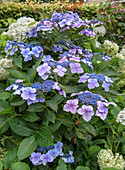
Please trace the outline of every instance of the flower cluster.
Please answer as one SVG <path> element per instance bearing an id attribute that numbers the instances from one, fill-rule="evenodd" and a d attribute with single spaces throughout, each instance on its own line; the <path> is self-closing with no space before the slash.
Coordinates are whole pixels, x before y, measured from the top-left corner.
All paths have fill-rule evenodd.
<path id="1" fill-rule="evenodd" d="M 109 87 L 112 86 L 113 81 L 111 80 L 112 79 L 102 74 L 98 74 L 98 75 L 94 73 L 89 74 L 87 73 L 83 74 L 85 75 L 80 76 L 80 78 L 78 82 L 79 83 L 84 83 L 88 81 L 88 88 L 90 89 L 94 89 L 95 87 L 99 87 L 99 83 L 102 83 L 102 87 L 106 90 L 104 91 L 109 91 Z"/>
<path id="2" fill-rule="evenodd" d="M 119 46 L 115 43 L 114 42 L 112 43 L 111 41 L 107 40 L 104 41 L 104 46 L 107 50 L 106 53 L 107 55 L 111 55 L 111 56 L 117 53 L 118 53 L 119 49 Z"/>
<path id="3" fill-rule="evenodd" d="M 114 155 L 112 151 L 110 149 L 106 150 L 107 149 L 101 149 L 103 150 L 99 151 L 97 158 L 98 156 L 98 163 L 101 170 L 104 168 L 109 167 L 115 168 L 118 169 L 123 170 L 125 166 L 125 160 L 124 160 L 122 155 L 119 155 L 119 153 L 117 153 Z"/>
<path id="4" fill-rule="evenodd" d="M 48 162 L 53 162 L 56 157 L 61 156 L 62 158 L 65 162 L 66 163 L 73 163 L 74 161 L 73 152 L 71 151 L 69 151 L 69 154 L 65 154 L 62 152 L 62 148 L 63 144 L 64 143 L 58 142 L 54 145 L 52 145 L 47 147 L 43 147 L 37 146 L 39 147 L 35 150 L 38 152 L 33 152 L 30 157 L 30 159 L 33 165 L 39 165 L 43 164 L 45 167 Z"/>
<path id="5" fill-rule="evenodd" d="M 22 18 L 17 19 L 17 22 L 13 23 L 9 26 L 9 31 L 8 29 L 7 34 L 11 39 L 12 37 L 13 41 L 18 41 L 22 42 L 26 36 L 26 32 L 32 30 L 30 29 L 36 25 L 37 24 L 32 24 L 30 23 L 35 23 L 35 20 L 33 18 L 27 17 L 29 18 L 25 17 L 20 17 Z"/>
<path id="6" fill-rule="evenodd" d="M 96 37 L 95 36 L 94 32 L 89 29 L 85 29 L 81 31 L 81 35 L 85 34 L 88 38 L 91 34 L 92 37 Z"/>
<path id="7" fill-rule="evenodd" d="M 72 114 L 79 113 L 77 114 L 82 115 L 83 119 L 88 122 L 90 119 L 91 121 L 91 119 L 94 114 L 94 110 L 93 106 L 94 107 L 98 110 L 96 110 L 96 114 L 95 115 L 99 117 L 103 120 L 105 120 L 108 113 L 108 106 L 111 104 L 115 106 L 118 106 L 115 103 L 111 102 L 109 102 L 100 95 L 98 94 L 94 94 L 88 91 L 83 92 L 75 93 L 74 93 L 70 96 L 72 97 L 76 95 L 78 95 L 78 98 L 72 100 L 68 100 L 65 105 L 64 104 L 63 110 L 67 112 L 71 112 Z M 82 107 L 77 110 L 77 109 L 79 106 L 79 102 L 83 104 Z"/>
<path id="8" fill-rule="evenodd" d="M 13 60 L 6 57 L 6 58 L 1 57 L 0 62 L 0 80 L 6 80 L 8 78 L 9 74 L 9 72 L 4 69 L 7 68 L 13 68 L 14 69 L 15 68 L 16 70 L 16 66 L 13 64 Z"/>
<path id="9" fill-rule="evenodd" d="M 39 57 L 43 56 L 43 49 L 41 45 L 35 45 L 26 43 L 22 43 L 18 42 L 8 41 L 8 43 L 7 43 L 5 48 L 5 52 L 9 52 L 11 56 L 12 55 L 15 53 L 15 52 L 19 50 L 19 52 L 23 55 L 24 59 L 24 61 L 28 61 L 33 59 L 31 58 L 34 57 L 36 59 L 41 58 Z"/>
<path id="10" fill-rule="evenodd" d="M 93 30 L 94 34 L 95 32 L 96 37 L 104 36 L 106 34 L 106 30 L 104 26 L 102 25 L 100 26 L 99 24 L 95 24 Z"/>
<path id="11" fill-rule="evenodd" d="M 27 100 L 27 104 L 29 105 L 33 103 L 41 102 L 41 103 L 45 101 L 46 100 L 42 97 L 37 97 L 38 92 L 40 89 L 43 93 L 44 95 L 47 91 L 48 92 L 52 89 L 58 90 L 59 94 L 64 96 L 65 98 L 66 96 L 66 95 L 65 91 L 61 89 L 61 88 L 58 84 L 58 83 L 51 80 L 49 80 L 43 81 L 41 84 L 38 82 L 31 85 L 33 86 L 29 87 L 25 87 L 21 84 L 24 80 L 17 79 L 15 82 L 15 84 L 13 84 L 6 88 L 6 91 L 8 91 L 12 89 L 13 90 L 15 90 L 13 94 L 16 95 L 21 95 L 21 96 L 23 100 Z"/>
<path id="12" fill-rule="evenodd" d="M 116 121 L 118 123 L 122 123 L 120 124 L 125 125 L 125 107 L 122 111 L 121 110 L 117 116 Z"/>

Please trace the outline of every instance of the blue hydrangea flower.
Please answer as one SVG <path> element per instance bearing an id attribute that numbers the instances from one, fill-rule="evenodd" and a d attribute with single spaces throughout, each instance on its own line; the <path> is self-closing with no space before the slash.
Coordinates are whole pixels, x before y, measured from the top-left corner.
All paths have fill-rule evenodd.
<path id="1" fill-rule="evenodd" d="M 33 152 L 30 157 L 30 161 L 31 161 L 33 165 L 41 165 L 42 163 L 40 156 L 41 158 L 41 153 L 39 153 Z"/>
<path id="2" fill-rule="evenodd" d="M 45 80 L 47 81 L 43 81 L 41 85 L 41 90 L 42 88 L 43 92 L 48 92 L 52 89 L 54 84 L 55 84 L 55 82 L 51 80 Z"/>
<path id="3" fill-rule="evenodd" d="M 42 162 L 43 165 L 46 166 L 47 162 L 52 162 L 54 159 L 55 158 L 48 153 L 44 154 L 42 154 L 40 158 Z"/>
<path id="4" fill-rule="evenodd" d="M 56 142 L 54 149 L 58 151 L 60 154 L 62 151 L 62 149 L 63 143 L 59 142 L 57 144 Z"/>
<path id="5" fill-rule="evenodd" d="M 25 87 L 22 89 L 22 93 L 21 96 L 24 100 L 28 100 L 28 99 L 32 100 L 36 100 L 36 89 L 31 87 Z"/>

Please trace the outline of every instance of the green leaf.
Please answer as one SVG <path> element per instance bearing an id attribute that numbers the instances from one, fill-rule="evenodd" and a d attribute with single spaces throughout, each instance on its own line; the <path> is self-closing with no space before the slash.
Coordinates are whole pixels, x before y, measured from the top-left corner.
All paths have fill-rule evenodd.
<path id="1" fill-rule="evenodd" d="M 29 165 L 23 162 L 16 162 L 14 165 L 13 163 L 12 170 L 30 170 L 30 169 Z"/>
<path id="2" fill-rule="evenodd" d="M 20 144 L 20 145 L 18 149 L 17 155 L 19 160 L 22 160 L 26 158 L 32 154 L 36 148 L 37 146 L 37 142 L 36 144 L 35 138 L 36 137 L 33 136 L 23 139 L 21 143 Z"/>
<path id="3" fill-rule="evenodd" d="M 36 136 L 36 140 L 38 145 L 41 146 L 45 147 L 48 146 L 53 145 L 53 140 L 52 135 L 48 127 L 42 127 Z"/>
<path id="4" fill-rule="evenodd" d="M 49 128 L 52 133 L 56 131 L 60 126 L 62 123 L 58 121 L 54 121 L 56 122 L 50 125 L 49 124 Z"/>
<path id="5" fill-rule="evenodd" d="M 56 170 L 67 170 L 67 166 L 64 161 L 64 159 L 63 161 L 61 157 L 59 161 L 58 160 L 59 165 L 57 166 Z"/>
<path id="6" fill-rule="evenodd" d="M 31 122 L 37 121 L 39 118 L 36 114 L 35 112 L 25 112 L 24 116 L 23 117 L 24 120 Z"/>
<path id="7" fill-rule="evenodd" d="M 73 120 L 67 117 L 64 117 L 58 120 L 63 123 L 65 126 L 72 127 L 74 126 L 74 122 L 72 121 Z"/>
<path id="8" fill-rule="evenodd" d="M 3 162 L 4 168 L 10 168 L 12 165 L 13 164 L 16 162 L 17 162 L 17 147 L 13 149 L 8 151 L 4 156 L 3 158 Z"/>
<path id="9" fill-rule="evenodd" d="M 86 129 L 85 130 L 89 132 L 91 134 L 95 136 L 96 136 L 96 129 L 90 124 L 86 122 L 82 122 L 81 125 L 84 126 L 82 127 Z"/>
<path id="10" fill-rule="evenodd" d="M 85 138 L 82 132 L 81 133 L 79 129 L 75 127 L 75 132 L 76 136 L 80 139 L 85 139 Z"/>
<path id="11" fill-rule="evenodd" d="M 55 121 L 56 117 L 54 112 L 50 110 L 47 109 L 48 113 L 46 116 L 47 116 L 47 120 L 53 123 L 55 123 Z"/>
<path id="12" fill-rule="evenodd" d="M 46 102 L 47 106 L 48 106 L 53 110 L 57 112 L 58 106 L 57 102 L 53 100 L 47 100 Z"/>
<path id="13" fill-rule="evenodd" d="M 75 169 L 78 170 L 91 170 L 87 167 L 81 166 L 79 166 Z"/>
<path id="14" fill-rule="evenodd" d="M 8 138 L 7 137 L 4 141 L 4 145 L 6 149 L 6 150 L 10 150 L 16 147 L 17 145 L 14 143 Z"/>
<path id="15" fill-rule="evenodd" d="M 0 100 L 0 115 L 8 114 L 12 114 L 12 112 L 11 108 L 8 103 L 9 102 L 3 101 L 5 100 Z"/>
<path id="16" fill-rule="evenodd" d="M 115 107 L 113 106 L 112 110 L 111 108 L 111 113 L 116 120 L 118 113 L 122 110 L 118 107 Z"/>
<path id="17" fill-rule="evenodd" d="M 27 111 L 32 112 L 40 112 L 44 109 L 44 105 L 40 103 L 34 103 L 36 104 L 32 104 L 28 107 Z"/>
<path id="18" fill-rule="evenodd" d="M 27 101 L 25 100 L 22 100 L 18 101 L 15 102 L 9 104 L 11 105 L 14 106 L 19 106 L 25 103 Z"/>
<path id="19" fill-rule="evenodd" d="M 9 126 L 8 123 L 8 119 L 7 115 L 1 115 L 0 118 L 0 134 L 4 133 L 8 130 Z"/>
<path id="20" fill-rule="evenodd" d="M 88 154 L 91 155 L 100 151 L 101 149 L 99 146 L 95 145 L 91 146 L 88 150 Z"/>
<path id="21" fill-rule="evenodd" d="M 15 77 L 19 79 L 25 80 L 25 81 L 29 82 L 29 80 L 28 75 L 24 72 L 18 70 L 6 68 L 7 71 Z"/>
<path id="22" fill-rule="evenodd" d="M 32 83 L 36 75 L 37 71 L 36 69 L 40 64 L 42 60 L 42 57 L 40 57 L 37 61 L 35 65 L 33 65 L 33 66 L 29 71 L 29 78 L 31 83 Z"/>
<path id="23" fill-rule="evenodd" d="M 91 73 L 92 71 L 91 67 L 86 64 L 82 62 L 80 63 L 82 68 L 83 68 L 84 72 Z"/>
<path id="24" fill-rule="evenodd" d="M 28 127 L 28 125 L 23 121 L 17 118 L 14 118 L 9 120 L 9 124 L 12 130 L 19 135 L 24 136 L 29 136 L 35 133 L 34 132 L 34 131 Z"/>
<path id="25" fill-rule="evenodd" d="M 0 161 L 0 170 L 3 170 L 3 164 L 1 160 Z"/>
<path id="26" fill-rule="evenodd" d="M 100 63 L 97 65 L 97 72 L 99 73 L 108 67 L 110 63 L 110 61 L 104 61 Z"/>
<path id="27" fill-rule="evenodd" d="M 0 93 L 0 100 L 3 99 L 1 100 L 5 100 L 9 98 L 10 97 L 10 93 L 6 92 L 2 92 L 4 93 Z"/>
<path id="28" fill-rule="evenodd" d="M 121 123 L 118 128 L 118 132 L 120 132 L 124 130 L 125 129 L 125 125 L 121 125 Z"/>
<path id="29" fill-rule="evenodd" d="M 14 61 L 15 65 L 22 69 L 22 64 L 23 58 L 20 56 L 14 56 Z"/>

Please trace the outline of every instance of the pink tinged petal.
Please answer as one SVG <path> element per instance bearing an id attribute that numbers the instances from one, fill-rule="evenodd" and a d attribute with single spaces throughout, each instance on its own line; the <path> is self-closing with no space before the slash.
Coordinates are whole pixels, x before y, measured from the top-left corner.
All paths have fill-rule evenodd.
<path id="1" fill-rule="evenodd" d="M 107 116 L 108 115 L 104 112 L 100 112 L 97 110 L 95 115 L 99 117 L 103 120 L 105 120 Z"/>
<path id="2" fill-rule="evenodd" d="M 43 75 L 40 77 L 44 80 L 45 80 L 50 76 L 46 75 Z"/>
<path id="3" fill-rule="evenodd" d="M 80 107 L 77 111 L 77 112 L 79 115 L 83 115 L 85 113 L 82 111 L 85 111 L 81 108 Z"/>
<path id="4" fill-rule="evenodd" d="M 70 105 L 70 104 L 77 105 L 78 105 L 78 99 L 74 99 L 72 100 L 68 100 L 66 103 Z"/>
<path id="5" fill-rule="evenodd" d="M 62 63 L 65 61 L 67 61 L 69 60 L 65 57 L 62 58 L 62 59 L 57 62 Z"/>
<path id="6" fill-rule="evenodd" d="M 66 94 L 64 90 L 60 89 L 62 90 L 59 90 L 59 94 L 62 95 L 66 98 Z"/>
<path id="7" fill-rule="evenodd" d="M 72 92 L 71 97 L 82 94 L 84 92 L 81 92 L 77 93 L 73 93 Z"/>
<path id="8" fill-rule="evenodd" d="M 85 113 L 82 117 L 83 117 L 83 118 L 87 123 L 90 119 L 91 121 L 91 119 L 93 115 Z"/>
<path id="9" fill-rule="evenodd" d="M 68 104 L 66 104 L 63 106 L 63 110 L 67 112 L 71 111 L 70 110 L 70 108 Z"/>
<path id="10" fill-rule="evenodd" d="M 71 104 L 70 108 L 70 112 L 74 114 L 76 113 L 77 109 L 79 106 L 72 106 Z"/>

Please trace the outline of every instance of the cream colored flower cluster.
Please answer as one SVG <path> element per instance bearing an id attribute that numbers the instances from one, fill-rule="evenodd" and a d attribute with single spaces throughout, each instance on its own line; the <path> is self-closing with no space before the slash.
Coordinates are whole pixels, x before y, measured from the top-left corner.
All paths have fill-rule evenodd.
<path id="1" fill-rule="evenodd" d="M 106 40 L 104 42 L 104 47 L 107 49 L 106 54 L 112 56 L 116 54 L 117 52 L 118 54 L 119 48 L 119 47 L 116 43 L 112 42 L 114 43 L 110 42 L 112 41 Z"/>
<path id="2" fill-rule="evenodd" d="M 100 24 L 95 24 L 93 30 L 93 31 L 96 35 L 97 37 L 104 36 L 106 34 L 106 30 L 104 26 L 103 25 L 99 26 L 98 25 Z"/>
<path id="3" fill-rule="evenodd" d="M 36 24 L 32 24 L 34 25 L 30 24 L 35 22 L 36 21 L 32 18 L 28 17 L 29 18 L 25 17 L 20 17 L 22 18 L 17 19 L 17 22 L 13 23 L 9 26 L 9 30 L 7 32 L 8 37 L 13 38 L 13 41 L 17 41 L 22 42 L 23 40 L 26 36 L 25 32 L 27 32 L 31 30 Z"/>
<path id="4" fill-rule="evenodd" d="M 124 169 L 125 165 L 125 160 L 124 160 L 122 155 L 119 155 L 119 153 L 117 153 L 114 155 L 112 151 L 110 149 L 106 150 L 107 149 L 101 149 L 103 150 L 99 151 L 97 158 L 98 156 L 98 163 L 101 170 L 104 168 L 109 167 L 116 168 L 122 170 Z"/>
<path id="5" fill-rule="evenodd" d="M 125 125 L 125 107 L 122 111 L 121 110 L 117 116 L 116 121 L 118 123 L 122 123 L 120 124 Z"/>
<path id="6" fill-rule="evenodd" d="M 6 80 L 8 78 L 9 72 L 4 69 L 6 68 L 15 68 L 17 67 L 13 64 L 13 60 L 12 59 L 4 58 L 0 57 L 1 58 L 0 61 L 0 80 Z"/>

